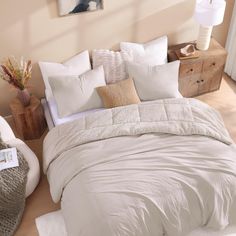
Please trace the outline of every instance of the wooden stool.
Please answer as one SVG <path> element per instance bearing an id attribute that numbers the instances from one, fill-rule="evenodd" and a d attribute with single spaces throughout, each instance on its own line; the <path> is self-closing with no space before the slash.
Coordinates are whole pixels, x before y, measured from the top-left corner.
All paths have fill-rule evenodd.
<path id="1" fill-rule="evenodd" d="M 32 96 L 30 101 L 30 105 L 26 107 L 23 106 L 19 99 L 14 99 L 10 104 L 10 106 L 16 129 L 19 135 L 25 140 L 34 139 L 40 138 L 47 126 L 46 123 L 42 106 L 39 100 L 34 96 Z"/>

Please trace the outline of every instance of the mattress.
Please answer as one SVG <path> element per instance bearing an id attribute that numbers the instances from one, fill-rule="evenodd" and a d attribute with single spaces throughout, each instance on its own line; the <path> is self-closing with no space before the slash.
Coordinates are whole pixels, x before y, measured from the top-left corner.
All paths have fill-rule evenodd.
<path id="1" fill-rule="evenodd" d="M 50 130 L 54 127 L 55 127 L 55 126 L 52 119 L 49 109 L 48 103 L 47 103 L 46 99 L 41 99 L 41 103 L 43 107 L 44 111 L 44 115 L 48 126 L 49 131 Z"/>

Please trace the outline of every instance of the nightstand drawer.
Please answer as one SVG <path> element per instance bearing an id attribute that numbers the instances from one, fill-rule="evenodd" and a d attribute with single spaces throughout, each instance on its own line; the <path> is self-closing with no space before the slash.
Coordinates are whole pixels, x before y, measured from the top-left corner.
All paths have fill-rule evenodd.
<path id="1" fill-rule="evenodd" d="M 204 59 L 203 66 L 203 72 L 210 72 L 215 70 L 219 70 L 219 68 L 223 67 L 225 63 L 226 57 L 227 56 L 223 56 L 219 57 L 211 57 L 205 60 Z"/>
<path id="2" fill-rule="evenodd" d="M 201 79 L 199 74 L 189 77 L 181 78 L 179 78 L 179 90 L 181 94 L 185 97 L 190 97 L 197 96 L 199 91 L 199 84 Z"/>
<path id="3" fill-rule="evenodd" d="M 180 66 L 180 70 L 179 74 L 181 78 L 194 75 L 196 74 L 200 74 L 202 70 L 202 61 L 197 61 L 199 62 L 187 63 L 182 62 Z"/>
<path id="4" fill-rule="evenodd" d="M 212 81 L 213 78 L 209 76 L 204 76 L 204 75 L 203 73 L 199 81 L 198 82 L 199 89 L 198 93 L 199 95 L 212 91 L 211 87 Z"/>

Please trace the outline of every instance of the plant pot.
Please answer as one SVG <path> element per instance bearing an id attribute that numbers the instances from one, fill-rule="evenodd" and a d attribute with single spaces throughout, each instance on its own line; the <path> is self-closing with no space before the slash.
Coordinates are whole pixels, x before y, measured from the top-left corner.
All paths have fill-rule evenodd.
<path id="1" fill-rule="evenodd" d="M 20 101 L 24 107 L 28 106 L 30 103 L 30 94 L 28 90 L 26 89 L 22 90 L 18 90 L 17 96 Z"/>

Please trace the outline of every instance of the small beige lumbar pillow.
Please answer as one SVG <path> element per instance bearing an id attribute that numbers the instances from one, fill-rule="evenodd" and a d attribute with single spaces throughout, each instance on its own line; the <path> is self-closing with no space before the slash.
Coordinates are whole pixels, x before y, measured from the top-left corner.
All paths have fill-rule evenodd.
<path id="1" fill-rule="evenodd" d="M 97 90 L 98 93 L 102 99 L 103 103 L 106 108 L 110 108 L 140 103 L 140 100 L 138 96 L 132 79 L 127 79 L 113 84 L 101 87 L 98 87 Z"/>
<path id="2" fill-rule="evenodd" d="M 49 81 L 52 91 L 52 92 L 57 104 L 58 113 L 60 118 L 67 116 L 80 112 L 92 109 L 101 108 L 103 107 L 102 102 L 95 88 L 97 87 L 106 85 L 104 72 L 103 65 L 81 75 L 75 76 L 55 76 L 49 77 Z"/>

